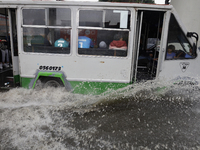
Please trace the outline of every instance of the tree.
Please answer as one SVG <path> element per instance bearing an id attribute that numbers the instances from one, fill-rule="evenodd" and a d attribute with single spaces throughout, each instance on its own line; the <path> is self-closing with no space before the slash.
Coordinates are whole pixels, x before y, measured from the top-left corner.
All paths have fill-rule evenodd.
<path id="1" fill-rule="evenodd" d="M 154 0 L 98 0 L 101 2 L 125 2 L 138 3 L 149 3 L 154 4 L 155 3 Z"/>

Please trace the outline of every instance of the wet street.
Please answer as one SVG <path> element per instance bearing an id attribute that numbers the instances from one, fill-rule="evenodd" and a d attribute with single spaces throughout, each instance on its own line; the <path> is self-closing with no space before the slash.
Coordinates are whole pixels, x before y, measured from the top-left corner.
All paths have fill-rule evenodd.
<path id="1" fill-rule="evenodd" d="M 24 149 L 28 150 L 37 149 L 70 149 L 93 150 L 100 149 L 105 150 L 109 149 L 113 150 L 118 149 L 137 150 L 162 149 L 183 150 L 191 149 L 196 150 L 200 149 L 200 92 L 199 88 L 192 86 L 165 85 L 163 89 L 160 83 L 142 83 L 114 92 L 108 95 L 96 96 L 82 95 L 69 93 L 62 89 L 56 89 L 50 88 L 39 91 L 33 90 L 29 90 L 20 88 L 1 93 L 0 98 L 0 145 L 2 150 Z"/>

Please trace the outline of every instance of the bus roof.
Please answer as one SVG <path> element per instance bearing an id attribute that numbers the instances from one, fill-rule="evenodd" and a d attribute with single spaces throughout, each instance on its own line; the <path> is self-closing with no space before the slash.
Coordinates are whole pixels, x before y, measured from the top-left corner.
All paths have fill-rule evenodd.
<path id="1" fill-rule="evenodd" d="M 134 3 L 116 2 L 100 2 L 82 1 L 78 1 L 80 2 L 74 1 L 0 1 L 0 6 L 2 9 L 2 6 L 10 6 L 14 7 L 18 5 L 47 5 L 45 6 L 52 5 L 57 6 L 61 5 L 75 6 L 90 6 L 101 7 L 105 6 L 110 7 L 125 7 L 132 8 L 130 7 L 139 8 L 144 8 L 161 9 L 172 9 L 173 6 L 172 5 L 158 4 L 154 4 L 138 3 Z"/>

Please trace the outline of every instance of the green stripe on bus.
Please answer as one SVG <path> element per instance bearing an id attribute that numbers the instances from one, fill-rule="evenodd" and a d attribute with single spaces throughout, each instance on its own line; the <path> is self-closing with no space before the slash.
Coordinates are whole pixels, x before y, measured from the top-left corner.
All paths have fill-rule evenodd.
<path id="1" fill-rule="evenodd" d="M 32 88 L 34 88 L 37 80 L 40 79 L 38 78 L 42 76 L 45 77 L 45 76 L 48 77 L 53 77 L 60 78 L 63 83 L 64 84 L 65 84 L 63 78 L 63 74 L 59 72 L 38 72 L 37 77 L 34 83 Z"/>
<path id="2" fill-rule="evenodd" d="M 86 82 L 76 81 L 69 81 L 73 89 L 73 93 L 86 94 L 97 95 L 107 92 L 111 92 L 113 91 L 127 86 L 131 84 L 127 83 L 120 83 L 104 82 L 88 82 L 84 81 Z"/>
<path id="3" fill-rule="evenodd" d="M 20 83 L 20 76 L 18 75 L 14 75 L 14 82 L 16 83 Z"/>
<path id="4" fill-rule="evenodd" d="M 21 77 L 21 83 L 20 83 L 22 87 L 27 88 L 29 88 L 29 85 L 31 81 L 33 78 L 27 78 Z"/>
<path id="5" fill-rule="evenodd" d="M 72 87 L 73 93 L 82 94 L 101 95 L 100 94 L 108 92 L 108 93 L 127 86 L 131 84 L 129 83 L 120 83 L 104 82 L 94 82 L 78 81 L 69 81 Z M 21 78 L 21 86 L 25 88 L 29 88 L 29 85 L 31 81 L 33 78 Z M 47 77 L 50 74 L 46 74 Z M 56 75 L 56 77 L 60 77 L 58 76 Z"/>

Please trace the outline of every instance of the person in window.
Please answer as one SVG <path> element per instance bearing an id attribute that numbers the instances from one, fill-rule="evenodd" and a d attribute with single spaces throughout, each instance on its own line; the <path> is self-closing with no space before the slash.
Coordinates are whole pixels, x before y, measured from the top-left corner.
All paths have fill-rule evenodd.
<path id="1" fill-rule="evenodd" d="M 45 32 L 43 31 L 47 29 L 37 28 L 35 29 L 34 30 L 34 35 L 31 41 L 31 45 L 34 46 L 51 46 L 50 42 L 49 41 L 45 35 L 47 34 L 43 33 Z"/>
<path id="2" fill-rule="evenodd" d="M 192 58 L 193 57 L 192 54 L 192 49 L 191 47 L 189 52 L 185 54 L 185 58 Z"/>
<path id="3" fill-rule="evenodd" d="M 107 48 L 107 45 L 105 41 L 101 41 L 99 44 L 99 48 L 105 48 L 103 49 Z"/>
<path id="4" fill-rule="evenodd" d="M 177 54 L 176 52 L 176 57 L 173 58 L 177 58 L 181 59 L 185 58 L 186 53 L 184 51 L 180 50 L 178 50 Z"/>
<path id="5" fill-rule="evenodd" d="M 66 39 L 66 35 L 64 38 L 61 38 L 57 40 L 56 41 L 54 44 L 55 47 L 65 47 L 65 48 L 69 47 L 69 42 L 64 39 Z"/>
<path id="6" fill-rule="evenodd" d="M 89 47 L 93 48 L 94 47 L 94 43 L 92 41 L 89 37 L 88 38 L 86 34 L 83 36 L 79 36 L 78 39 L 78 48 L 91 48 Z"/>
<path id="7" fill-rule="evenodd" d="M 174 59 L 176 57 L 176 53 L 174 52 L 175 50 L 175 46 L 173 45 L 169 45 L 167 48 L 166 60 L 167 59 Z"/>
<path id="8" fill-rule="evenodd" d="M 32 32 L 33 32 L 33 36 L 31 41 L 31 45 L 34 46 L 51 46 L 51 44 L 47 38 L 47 36 L 49 32 L 49 30 L 45 28 L 34 28 Z M 36 25 L 45 25 L 45 24 L 44 20 L 43 20 L 38 19 L 34 21 L 33 24 Z"/>
<path id="9" fill-rule="evenodd" d="M 127 49 L 127 46 L 126 41 L 123 40 L 123 36 L 121 34 L 117 34 L 114 36 L 114 40 L 110 43 L 109 48 L 110 49 Z"/>
<path id="10" fill-rule="evenodd" d="M 9 49 L 8 51 L 7 46 L 2 43 L 1 42 L 0 55 L 0 69 L 3 70 L 1 69 L 10 67 L 9 56 L 10 56 Z"/>

